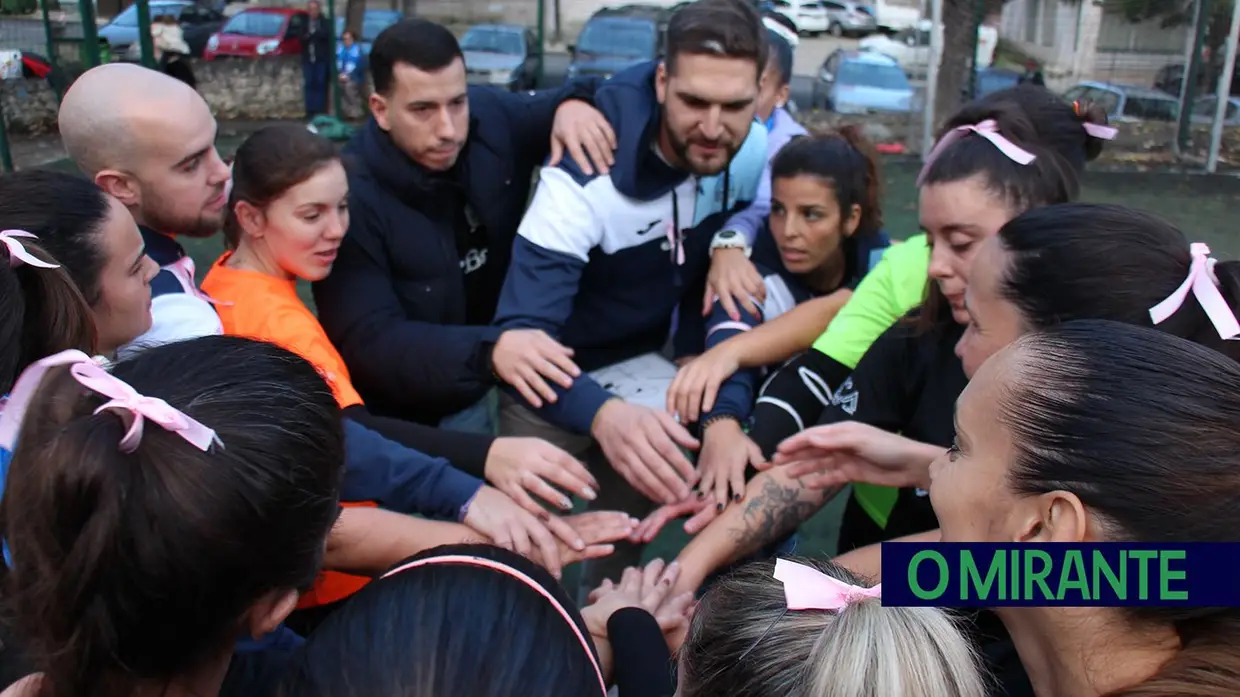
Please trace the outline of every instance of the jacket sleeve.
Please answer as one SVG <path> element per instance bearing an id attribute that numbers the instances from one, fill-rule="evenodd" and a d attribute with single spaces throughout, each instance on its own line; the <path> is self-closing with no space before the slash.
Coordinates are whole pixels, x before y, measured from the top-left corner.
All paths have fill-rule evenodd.
<path id="1" fill-rule="evenodd" d="M 882 257 L 869 271 L 858 285 L 852 297 L 813 345 L 813 349 L 846 366 L 855 367 L 877 338 L 897 320 L 921 303 L 928 271 L 929 251 L 924 235 L 912 238 L 901 244 L 889 247 Z"/>
<path id="2" fill-rule="evenodd" d="M 819 425 L 848 421 L 856 421 L 897 434 L 906 429 L 911 397 L 910 391 L 918 382 L 916 375 L 910 375 L 910 367 L 916 364 L 909 355 L 916 349 L 917 339 L 910 328 L 901 323 L 894 324 L 876 340 L 858 363 L 855 370 L 838 388 L 818 421 Z"/>
<path id="3" fill-rule="evenodd" d="M 830 405 L 834 390 L 849 377 L 852 369 L 817 351 L 808 350 L 778 369 L 763 385 L 753 409 L 753 417 L 749 436 L 769 459 L 782 441 L 816 423 L 826 407 Z"/>
<path id="4" fill-rule="evenodd" d="M 672 658 L 663 635 L 654 617 L 644 609 L 628 607 L 613 613 L 607 623 L 608 636 L 613 652 L 613 681 L 621 697 L 671 697 L 675 691 L 675 685 L 672 679 Z"/>
<path id="5" fill-rule="evenodd" d="M 741 233 L 752 247 L 761 228 L 770 212 L 771 185 L 770 180 L 770 159 L 768 158 L 764 167 L 753 198 L 749 206 L 734 214 L 724 223 L 722 230 L 731 230 Z"/>
<path id="6" fill-rule="evenodd" d="M 572 310 L 574 298 L 591 250 L 602 240 L 601 224 L 583 186 L 562 169 L 547 167 L 542 170 L 533 200 L 520 225 L 513 249 L 512 260 L 499 301 L 495 322 L 502 329 L 540 329 L 558 340 Z M 612 395 L 587 375 L 583 374 L 566 390 L 552 383 L 559 400 L 534 410 L 540 417 L 551 423 L 583 434 L 588 433 L 596 413 Z M 510 387 L 506 387 L 510 394 L 522 402 L 522 397 Z"/>
<path id="7" fill-rule="evenodd" d="M 485 468 L 488 455 L 495 438 L 488 435 L 461 432 L 429 426 L 406 420 L 375 415 L 359 404 L 344 409 L 345 416 L 397 443 L 432 456 L 445 458 L 456 468 L 480 479 L 485 479 Z"/>
<path id="8" fill-rule="evenodd" d="M 509 125 L 519 161 L 542 164 L 548 156 L 550 149 L 551 135 L 556 112 L 562 103 L 573 98 L 592 104 L 594 95 L 603 80 L 598 78 L 578 78 L 566 82 L 562 87 L 533 91 L 505 92 L 494 92 Z"/>
<path id="9" fill-rule="evenodd" d="M 758 369 L 739 369 L 721 385 L 712 410 L 703 416 L 703 421 L 718 416 L 732 416 L 743 422 L 751 414 L 758 377 Z M 736 335 L 748 331 L 762 323 L 763 317 L 754 315 L 741 307 L 741 319 L 737 321 L 732 320 L 716 300 L 707 323 L 706 336 L 706 348 L 709 349 Z"/>
<path id="10" fill-rule="evenodd" d="M 430 457 L 389 440 L 347 417 L 344 421 L 346 469 L 340 497 L 346 501 L 376 501 L 385 509 L 406 514 L 418 514 L 428 517 L 455 521 L 460 519 L 462 510 L 482 486 L 482 481 L 453 469 L 446 460 Z"/>
<path id="11" fill-rule="evenodd" d="M 463 409 L 478 400 L 494 383 L 489 355 L 502 330 L 493 326 L 442 325 L 408 319 L 396 291 L 394 275 L 384 246 L 382 225 L 376 220 L 370 206 L 351 199 L 353 213 L 348 233 L 342 243 L 331 275 L 313 285 L 319 319 L 332 343 L 339 349 L 360 392 L 396 405 L 415 401 L 442 404 L 446 413 Z"/>

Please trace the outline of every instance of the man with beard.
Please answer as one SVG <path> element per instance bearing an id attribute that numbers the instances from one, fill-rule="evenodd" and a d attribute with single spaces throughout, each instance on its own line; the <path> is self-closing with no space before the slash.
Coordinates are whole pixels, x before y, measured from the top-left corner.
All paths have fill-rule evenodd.
<path id="1" fill-rule="evenodd" d="M 87 70 L 65 94 L 57 121 L 65 148 L 75 164 L 105 191 L 125 204 L 140 227 L 148 255 L 162 267 L 152 283 L 152 329 L 122 350 L 223 332 L 220 320 L 208 298 L 196 288 L 193 263 L 175 237 L 208 238 L 219 230 L 226 214 L 226 186 L 231 174 L 214 146 L 217 125 L 206 102 L 195 90 L 173 77 L 132 64 L 114 63 Z"/>
<path id="2" fill-rule="evenodd" d="M 674 375 L 674 367 L 658 354 L 665 345 L 679 307 L 672 357 L 684 357 L 701 351 L 705 337 L 700 311 L 713 236 L 728 217 L 754 199 L 766 160 L 765 128 L 754 119 L 760 76 L 767 63 L 766 32 L 756 11 L 745 0 L 700 0 L 678 11 L 669 22 L 664 62 L 639 65 L 615 76 L 595 94 L 595 103 L 615 129 L 618 145 L 614 164 L 607 175 L 590 174 L 571 159 L 542 170 L 535 196 L 520 226 L 496 318 L 499 328 L 541 329 L 568 347 L 583 372 L 567 389 L 556 385 L 556 400 L 528 401 L 509 387 L 500 419 L 502 433 L 543 437 L 588 460 L 600 483 L 599 496 L 591 505 L 642 516 L 656 504 L 685 500 L 695 480 L 694 469 L 680 448 L 696 449 L 697 441 L 662 408 L 665 399 L 654 383 Z M 582 588 L 587 590 L 636 560 L 642 550 L 635 544 L 583 569 Z"/>

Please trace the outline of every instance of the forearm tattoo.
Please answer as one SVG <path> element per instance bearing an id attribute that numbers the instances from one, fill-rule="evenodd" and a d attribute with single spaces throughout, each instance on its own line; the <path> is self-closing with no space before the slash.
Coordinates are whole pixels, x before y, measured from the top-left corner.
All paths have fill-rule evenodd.
<path id="1" fill-rule="evenodd" d="M 819 510 L 821 504 L 832 492 L 824 492 L 807 488 L 799 479 L 786 482 L 767 476 L 759 493 L 749 497 L 741 513 L 741 520 L 729 530 L 742 556 L 752 553 L 790 533 Z"/>

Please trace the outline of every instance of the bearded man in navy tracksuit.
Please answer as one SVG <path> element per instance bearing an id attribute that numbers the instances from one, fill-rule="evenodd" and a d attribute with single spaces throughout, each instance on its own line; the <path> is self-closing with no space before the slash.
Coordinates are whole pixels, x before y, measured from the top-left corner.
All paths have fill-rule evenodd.
<path id="1" fill-rule="evenodd" d="M 638 65 L 615 76 L 595 93 L 594 104 L 607 118 L 617 135 L 616 160 L 608 176 L 590 175 L 570 159 L 542 170 L 535 197 L 519 229 L 495 321 L 502 328 L 540 328 L 574 351 L 574 360 L 586 372 L 659 351 L 666 343 L 679 307 L 673 357 L 701 352 L 704 334 L 700 309 L 714 236 L 728 217 L 754 199 L 766 160 L 765 128 L 754 120 L 755 101 L 767 52 L 765 31 L 755 10 L 743 0 L 700 0 L 677 12 L 668 25 L 665 62 Z M 679 448 L 696 448 L 696 440 L 653 400 L 626 401 L 584 372 L 568 389 L 557 388 L 557 400 L 532 404 L 509 389 L 501 416 L 501 432 L 544 437 L 587 459 L 601 485 L 594 505 L 644 516 L 656 504 L 684 500 L 695 480 L 694 469 Z M 589 563 L 582 572 L 583 592 L 636 561 L 641 549 L 627 544 L 603 563 Z"/>

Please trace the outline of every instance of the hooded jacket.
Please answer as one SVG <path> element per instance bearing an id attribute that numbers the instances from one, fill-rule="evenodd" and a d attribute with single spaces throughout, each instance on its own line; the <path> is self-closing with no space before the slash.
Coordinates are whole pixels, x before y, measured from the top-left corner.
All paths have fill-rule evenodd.
<path id="1" fill-rule="evenodd" d="M 540 328 L 575 351 L 575 360 L 583 370 L 592 370 L 659 349 L 667 342 L 674 311 L 686 300 L 677 328 L 676 347 L 679 356 L 701 350 L 704 335 L 699 306 L 709 265 L 709 243 L 726 219 L 754 199 L 766 160 L 766 130 L 755 122 L 727 169 L 719 175 L 698 178 L 671 166 L 655 150 L 662 112 L 655 90 L 656 63 L 644 63 L 616 75 L 597 91 L 594 103 L 615 129 L 618 143 L 615 162 L 607 176 L 587 175 L 568 157 L 556 167 L 543 167 L 533 202 L 519 228 L 496 317 L 498 328 Z M 612 394 L 584 374 L 553 403 L 536 410 L 545 420 L 578 433 L 587 433 L 597 411 Z"/>
<path id="2" fill-rule="evenodd" d="M 469 87 L 470 129 L 466 143 L 451 171 L 432 174 L 404 154 L 372 118 L 344 149 L 349 170 L 350 226 L 330 275 L 312 286 L 321 324 L 343 357 L 357 389 L 373 412 L 433 424 L 476 403 L 494 384 L 490 356 L 501 329 L 490 326 L 516 229 L 528 200 L 532 174 L 547 158 L 555 111 L 567 98 L 589 99 L 598 81 L 575 81 L 558 90 L 513 94 L 484 87 Z"/>

